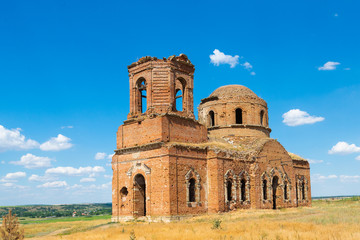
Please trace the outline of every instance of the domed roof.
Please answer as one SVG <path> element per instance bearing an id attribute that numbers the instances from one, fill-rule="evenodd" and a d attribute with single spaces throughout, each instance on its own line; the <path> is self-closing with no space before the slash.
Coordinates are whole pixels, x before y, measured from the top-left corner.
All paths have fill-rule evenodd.
<path id="1" fill-rule="evenodd" d="M 223 86 L 216 89 L 209 97 L 217 97 L 220 99 L 226 99 L 240 97 L 244 97 L 259 98 L 253 91 L 246 87 L 241 85 L 225 85 L 227 86 Z"/>

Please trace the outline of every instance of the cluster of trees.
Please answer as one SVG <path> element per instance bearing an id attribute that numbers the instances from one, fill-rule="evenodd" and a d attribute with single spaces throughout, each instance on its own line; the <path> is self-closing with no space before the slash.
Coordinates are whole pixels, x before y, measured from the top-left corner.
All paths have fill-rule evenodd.
<path id="1" fill-rule="evenodd" d="M 0 217 L 8 213 L 9 210 L 12 210 L 13 214 L 19 217 L 41 218 L 52 217 L 68 217 L 73 216 L 73 213 L 76 212 L 76 216 L 87 215 L 107 215 L 111 214 L 112 205 L 110 203 L 106 204 L 80 204 L 58 205 L 31 205 L 27 206 L 5 207 L 0 207 Z"/>

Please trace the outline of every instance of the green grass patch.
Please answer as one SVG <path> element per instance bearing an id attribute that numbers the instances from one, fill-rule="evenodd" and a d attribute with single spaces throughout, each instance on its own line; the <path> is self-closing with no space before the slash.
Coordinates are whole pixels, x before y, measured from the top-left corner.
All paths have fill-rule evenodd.
<path id="1" fill-rule="evenodd" d="M 84 221 L 88 221 L 106 219 L 111 219 L 111 215 L 101 215 L 97 216 L 88 216 L 70 217 L 51 218 L 39 218 L 35 219 L 31 218 L 27 218 L 26 220 L 20 220 L 20 223 L 23 224 L 28 224 L 47 223 L 66 222 Z"/>

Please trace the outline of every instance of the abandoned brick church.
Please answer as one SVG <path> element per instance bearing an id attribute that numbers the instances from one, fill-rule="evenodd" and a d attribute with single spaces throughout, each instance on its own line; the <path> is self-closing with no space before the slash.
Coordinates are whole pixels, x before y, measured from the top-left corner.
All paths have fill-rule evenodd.
<path id="1" fill-rule="evenodd" d="M 112 159 L 113 178 L 112 183 L 112 198 L 113 208 L 112 221 L 123 221 L 146 216 L 148 221 L 171 221 L 185 216 L 229 211 L 235 209 L 262 208 L 271 209 L 311 205 L 310 167 L 308 161 L 294 154 L 287 152 L 277 140 L 270 138 L 270 133 L 267 103 L 248 88 L 240 85 L 223 86 L 217 89 L 208 97 L 202 99 L 198 109 L 199 120 L 195 120 L 193 102 L 193 82 L 195 68 L 185 54 L 166 58 L 144 57 L 128 66 L 130 85 L 130 111 L 127 118 L 117 131 L 117 148 Z"/>

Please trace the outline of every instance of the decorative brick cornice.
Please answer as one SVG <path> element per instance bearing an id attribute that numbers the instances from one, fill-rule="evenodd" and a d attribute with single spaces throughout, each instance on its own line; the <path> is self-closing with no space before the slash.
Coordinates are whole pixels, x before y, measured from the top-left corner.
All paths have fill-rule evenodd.
<path id="1" fill-rule="evenodd" d="M 163 145 L 164 147 L 164 142 L 156 142 L 154 143 L 146 144 L 138 146 L 126 148 L 118 149 L 114 150 L 116 154 L 121 155 L 123 154 L 134 153 L 141 151 L 145 151 L 150 150 L 161 148 Z"/>

